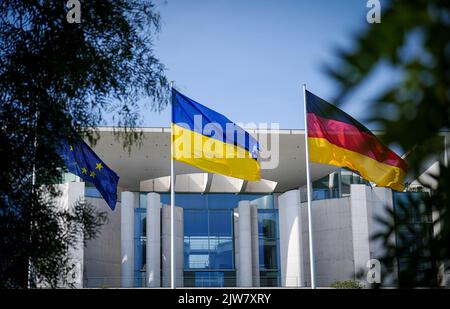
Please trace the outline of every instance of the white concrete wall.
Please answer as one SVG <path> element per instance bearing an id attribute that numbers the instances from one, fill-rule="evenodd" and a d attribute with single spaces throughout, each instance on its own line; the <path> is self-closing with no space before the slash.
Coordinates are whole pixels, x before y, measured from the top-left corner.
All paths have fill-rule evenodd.
<path id="1" fill-rule="evenodd" d="M 252 242 L 251 211 L 251 206 L 249 201 L 240 201 L 238 206 L 239 218 L 239 222 L 238 226 L 239 232 L 239 244 L 238 242 L 240 256 L 239 267 L 236 272 L 239 272 L 239 279 L 238 286 L 243 287 L 251 287 L 253 283 L 252 274 L 253 270 L 252 265 Z"/>
<path id="2" fill-rule="evenodd" d="M 177 175 L 175 181 L 175 191 L 178 192 L 202 193 L 205 191 L 207 185 L 208 179 L 208 173 L 193 173 L 191 174 L 185 174 Z"/>
<path id="3" fill-rule="evenodd" d="M 163 205 L 162 210 L 162 275 L 162 283 L 163 287 L 171 287 L 171 256 L 170 251 L 171 247 L 170 242 L 171 242 L 170 213 L 170 206 L 166 205 Z M 184 230 L 183 209 L 180 207 L 175 207 L 175 263 L 176 263 L 175 267 L 176 287 L 183 287 L 184 283 Z"/>
<path id="4" fill-rule="evenodd" d="M 319 287 L 329 287 L 331 283 L 342 280 L 353 279 L 353 252 L 351 228 L 350 207 L 349 197 L 336 199 L 318 200 L 312 202 L 312 220 L 314 237 L 316 274 L 316 285 Z M 304 260 L 304 276 L 306 285 L 310 286 L 310 270 L 308 232 L 307 209 L 307 203 L 302 203 L 301 207 L 303 256 Z"/>
<path id="5" fill-rule="evenodd" d="M 120 279 L 121 271 L 121 251 L 120 247 L 121 231 L 121 205 L 120 201 L 116 204 L 116 208 L 113 212 L 102 198 L 87 197 L 86 201 L 94 206 L 98 210 L 106 212 L 109 220 L 101 227 L 99 236 L 92 240 L 87 241 L 84 253 L 84 287 L 121 287 Z"/>
<path id="6" fill-rule="evenodd" d="M 139 203 L 139 193 L 126 191 L 128 192 L 122 192 L 121 197 L 121 261 L 121 286 L 128 288 L 134 286 L 134 209 L 138 207 Z"/>
<path id="7" fill-rule="evenodd" d="M 381 188 L 371 188 L 364 185 L 351 185 L 351 196 L 345 198 L 313 201 L 313 220 L 315 247 L 316 281 L 318 286 L 328 286 L 335 281 L 354 279 L 354 273 L 361 269 L 366 269 L 366 264 L 369 259 L 378 257 L 383 247 L 382 243 L 371 241 L 370 236 L 381 228 L 373 218 L 384 214 L 384 206 L 392 207 L 392 190 Z M 138 206 L 139 198 L 138 193 L 125 192 L 125 201 L 128 206 L 125 210 L 119 204 L 115 212 L 111 212 L 102 199 L 89 198 L 96 206 L 108 211 L 110 222 L 102 230 L 100 238 L 89 243 L 84 256 L 86 270 L 90 278 L 110 277 L 109 281 L 98 282 L 94 285 L 88 282 L 86 286 L 115 286 L 111 281 L 117 279 L 121 263 L 123 273 L 128 272 L 134 279 L 134 208 Z M 278 196 L 280 244 L 282 286 L 301 286 L 310 284 L 307 215 L 306 203 L 300 204 L 300 190 L 293 190 Z M 237 286 L 259 286 L 259 268 L 257 224 L 257 210 L 245 202 L 235 210 L 234 222 L 235 228 L 235 266 L 237 270 Z M 162 212 L 163 235 L 162 240 L 162 278 L 163 286 L 170 286 L 170 207 L 165 206 Z M 176 207 L 176 222 L 177 286 L 183 286 L 183 253 L 184 249 L 183 234 L 183 209 Z M 134 286 L 134 281 L 125 280 L 129 276 L 122 276 L 122 286 Z M 157 278 L 147 278 L 148 286 L 156 286 Z M 122 254 L 117 240 L 119 232 L 121 234 Z M 156 245 L 150 245 L 146 250 L 154 249 Z M 155 251 L 147 252 L 149 259 Z M 147 231 L 151 230 L 151 226 L 147 226 Z M 152 259 L 156 263 L 156 255 Z"/>
<path id="8" fill-rule="evenodd" d="M 378 217 L 387 220 L 391 217 L 388 216 L 387 210 L 393 211 L 393 193 L 391 189 L 379 187 L 374 187 L 376 188 L 366 190 L 370 208 L 369 232 L 369 236 L 371 237 L 376 234 L 384 231 L 384 226 L 379 223 L 376 219 Z M 380 258 L 384 254 L 385 246 L 383 241 L 378 241 L 370 240 L 370 246 L 371 258 Z M 395 237 L 394 234 L 390 241 L 395 242 Z M 353 187 L 350 189 L 354 190 Z"/>
<path id="9" fill-rule="evenodd" d="M 304 256 L 302 246 L 302 242 L 301 227 L 302 223 L 300 211 L 300 190 L 292 190 L 280 195 L 278 198 L 279 220 L 280 247 L 281 285 L 287 287 L 296 287 L 303 286 L 305 281 L 303 267 L 304 269 Z"/>
<path id="10" fill-rule="evenodd" d="M 393 209 L 392 190 L 380 187 L 372 188 L 365 185 L 351 185 L 351 193 L 349 197 L 312 201 L 312 214 L 314 234 L 316 273 L 317 287 L 328 287 L 332 282 L 353 279 L 357 279 L 355 274 L 367 271 L 367 261 L 381 256 L 384 246 L 383 242 L 371 240 L 372 235 L 379 232 L 382 227 L 374 218 L 386 216 L 385 207 Z M 310 285 L 309 242 L 308 244 L 307 203 L 301 203 L 302 254 L 306 285 Z M 283 227 L 288 219 L 295 215 L 288 216 L 282 211 L 282 207 L 287 203 L 282 194 L 279 199 L 280 217 L 280 241 L 282 277 L 287 257 L 284 251 L 284 239 L 292 235 L 284 235 L 289 230 Z M 391 282 L 394 278 L 385 278 L 387 282 Z M 297 197 L 291 196 L 290 200 L 294 201 Z"/>
<path id="11" fill-rule="evenodd" d="M 365 185 L 351 185 L 351 193 L 350 197 L 351 203 L 351 211 L 352 233 L 353 240 L 354 262 L 354 272 L 357 273 L 366 269 L 366 265 L 370 258 L 370 229 L 369 224 L 371 224 L 371 201 L 368 200 L 368 190 L 373 190 Z"/>
<path id="12" fill-rule="evenodd" d="M 236 285 L 239 287 L 260 287 L 259 256 L 258 218 L 257 206 L 249 202 L 251 201 L 240 201 L 238 207 L 235 208 L 234 213 L 234 251 L 236 275 Z"/>
<path id="13" fill-rule="evenodd" d="M 388 215 L 387 210 L 393 210 L 393 197 L 392 190 L 387 188 L 377 187 L 372 188 L 362 185 L 353 184 L 351 187 L 351 202 L 352 222 L 354 242 L 355 266 L 355 273 L 363 273 L 363 282 L 368 271 L 367 264 L 370 259 L 378 259 L 385 254 L 385 242 L 381 239 L 373 241 L 372 237 L 377 234 L 384 231 L 385 227 L 378 222 L 377 218 L 381 218 L 387 221 L 390 217 Z M 396 273 L 393 273 L 388 277 L 383 278 L 383 284 L 387 286 L 392 285 L 397 278 Z M 388 241 L 395 245 L 395 235 Z"/>
<path id="14" fill-rule="evenodd" d="M 226 193 L 227 192 L 232 193 L 236 193 L 241 191 L 244 181 L 244 180 L 218 174 L 211 174 L 212 179 L 209 191 L 210 192 Z"/>
<path id="15" fill-rule="evenodd" d="M 428 162 L 426 163 L 430 165 L 429 166 L 419 177 L 411 182 L 409 186 L 410 188 L 414 188 L 419 187 L 423 188 L 427 191 L 430 191 L 424 186 L 430 187 L 433 189 L 437 188 L 438 183 L 435 178 L 434 178 L 430 175 L 439 175 L 440 173 L 439 161 L 437 161 L 432 163 Z"/>
<path id="16" fill-rule="evenodd" d="M 161 210 L 160 195 L 156 193 L 147 193 L 147 205 L 146 228 L 146 237 L 147 241 L 146 246 L 146 287 L 161 287 Z"/>
<path id="17" fill-rule="evenodd" d="M 83 288 L 84 256 L 84 250 L 83 233 L 77 236 L 77 244 L 73 247 L 69 248 L 69 263 L 71 263 L 73 268 L 69 277 L 61 279 L 61 286 L 71 286 L 75 288 Z M 75 204 L 77 202 L 84 199 L 84 182 L 70 182 L 63 184 L 57 185 L 57 188 L 61 191 L 61 195 L 56 198 L 56 203 L 63 210 L 70 210 Z"/>

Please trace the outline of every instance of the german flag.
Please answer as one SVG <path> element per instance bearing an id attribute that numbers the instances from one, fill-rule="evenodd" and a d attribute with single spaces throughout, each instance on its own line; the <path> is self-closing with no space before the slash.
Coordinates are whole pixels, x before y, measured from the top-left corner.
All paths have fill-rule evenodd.
<path id="1" fill-rule="evenodd" d="M 373 133 L 346 113 L 306 90 L 307 119 L 309 154 L 311 162 L 314 162 L 348 168 L 356 172 L 366 179 L 382 187 L 389 187 L 400 192 L 404 190 L 404 180 L 407 169 L 407 163 L 381 142 Z"/>

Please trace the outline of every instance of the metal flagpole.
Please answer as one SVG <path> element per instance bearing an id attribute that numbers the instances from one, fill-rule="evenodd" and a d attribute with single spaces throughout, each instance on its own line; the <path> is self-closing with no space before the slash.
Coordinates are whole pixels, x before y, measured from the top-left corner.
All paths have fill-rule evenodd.
<path id="1" fill-rule="evenodd" d="M 174 199 L 175 201 L 174 174 L 174 167 L 173 154 L 174 150 L 173 139 L 173 125 L 170 133 L 171 153 L 171 157 L 170 161 L 171 163 L 170 170 L 171 168 L 170 174 L 171 202 L 171 227 L 170 225 L 171 233 L 171 288 L 175 290 L 175 264 L 174 243 L 175 239 L 174 232 L 174 210 L 175 204 Z M 170 92 L 171 104 L 173 104 L 172 96 L 173 80 L 170 83 Z M 173 106 L 171 106 L 171 122 L 173 118 Z"/>
<path id="2" fill-rule="evenodd" d="M 311 184 L 310 180 L 309 159 L 308 132 L 307 118 L 306 95 L 306 84 L 303 84 L 304 109 L 305 134 L 305 140 L 306 162 L 307 186 L 307 195 L 308 217 L 309 240 L 310 258 L 310 262 L 311 284 L 311 288 L 314 289 L 316 288 L 315 277 L 314 251 L 313 240 L 312 215 L 311 210 L 312 212 L 311 203 Z"/>
<path id="3" fill-rule="evenodd" d="M 448 165 L 448 153 L 447 136 L 447 131 L 444 136 L 444 166 L 447 167 Z"/>

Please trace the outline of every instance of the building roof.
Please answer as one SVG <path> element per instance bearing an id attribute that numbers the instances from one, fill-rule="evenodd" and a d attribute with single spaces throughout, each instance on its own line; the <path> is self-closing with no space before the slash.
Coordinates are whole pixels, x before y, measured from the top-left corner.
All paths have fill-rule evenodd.
<path id="1" fill-rule="evenodd" d="M 304 130 L 246 130 L 259 140 L 262 150 L 262 168 L 261 175 L 263 179 L 260 183 L 241 181 L 233 178 L 216 175 L 206 174 L 201 170 L 186 164 L 175 162 L 175 174 L 180 175 L 203 173 L 198 175 L 180 176 L 176 179 L 176 191 L 189 192 L 191 186 L 194 193 L 200 188 L 194 184 L 204 187 L 205 192 L 282 192 L 302 186 L 306 184 L 305 135 Z M 141 128 L 144 137 L 141 145 L 134 145 L 130 152 L 122 146 L 121 142 L 115 140 L 112 127 L 100 127 L 99 132 L 100 138 L 93 148 L 106 164 L 120 176 L 119 186 L 126 190 L 138 191 L 142 188 L 146 192 L 152 187 L 157 191 L 168 190 L 167 183 L 168 178 L 163 178 L 170 175 L 170 128 Z M 338 169 L 334 166 L 311 163 L 310 167 L 312 181 L 319 179 Z M 271 150 L 271 145 L 277 143 L 277 137 L 279 146 Z M 273 157 L 271 161 L 267 159 L 269 153 Z M 155 179 L 159 187 L 155 189 Z M 271 163 L 274 168 L 270 168 Z"/>

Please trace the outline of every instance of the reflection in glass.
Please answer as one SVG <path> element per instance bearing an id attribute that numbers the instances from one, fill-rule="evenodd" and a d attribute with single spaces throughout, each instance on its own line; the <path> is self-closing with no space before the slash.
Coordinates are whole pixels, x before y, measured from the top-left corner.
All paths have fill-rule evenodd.
<path id="1" fill-rule="evenodd" d="M 232 221 L 232 211 L 228 210 L 224 211 L 212 211 L 184 210 L 184 257 L 185 255 L 184 265 L 185 269 L 233 269 L 233 244 Z"/>
<path id="2" fill-rule="evenodd" d="M 272 209 L 258 210 L 258 225 L 259 247 L 259 257 L 260 279 L 260 284 L 262 287 L 267 286 L 278 286 L 279 280 L 279 250 L 278 246 L 279 242 L 278 223 L 278 214 L 276 210 Z"/>
<path id="3" fill-rule="evenodd" d="M 420 281 L 427 277 L 437 279 L 436 260 L 429 244 L 433 234 L 432 210 L 422 199 L 428 193 L 418 192 L 393 192 L 394 202 L 394 212 L 399 219 L 396 223 L 397 227 L 395 231 L 396 241 L 397 246 L 405 250 L 398 250 L 397 257 L 399 272 L 399 281 L 409 281 L 407 270 L 415 269 L 415 280 Z"/>
<path id="4" fill-rule="evenodd" d="M 217 194 L 177 193 L 175 199 L 176 205 L 183 208 L 184 224 L 184 286 L 189 287 L 195 286 L 206 287 L 236 286 L 236 274 L 234 262 L 234 211 L 240 200 L 249 200 L 256 204 L 258 209 L 258 225 L 261 286 L 276 286 L 279 279 L 278 234 L 278 218 L 277 211 L 274 207 L 273 195 L 255 194 Z M 145 286 L 145 280 L 146 206 L 147 200 L 147 193 L 140 193 L 139 208 L 135 208 L 135 266 L 136 286 Z M 170 193 L 160 193 L 161 204 L 170 205 Z"/>
<path id="5" fill-rule="evenodd" d="M 259 240 L 259 252 L 260 268 L 264 269 L 265 270 L 275 270 L 278 268 L 277 249 L 277 241 L 275 240 L 268 240 L 263 238 Z"/>

